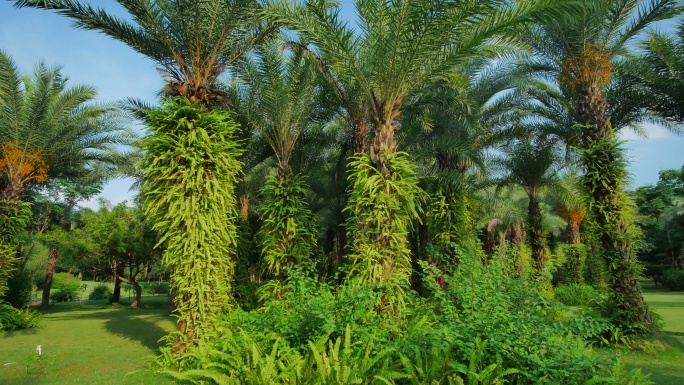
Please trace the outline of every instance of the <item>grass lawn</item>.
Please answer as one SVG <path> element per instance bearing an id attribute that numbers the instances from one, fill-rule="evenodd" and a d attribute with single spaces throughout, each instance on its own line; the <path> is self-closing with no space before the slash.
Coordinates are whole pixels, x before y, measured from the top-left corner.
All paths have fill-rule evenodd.
<path id="1" fill-rule="evenodd" d="M 122 306 L 110 306 L 104 301 L 94 301 L 52 304 L 49 310 L 43 311 L 44 317 L 43 324 L 40 328 L 0 334 L 0 384 L 25 385 L 80 385 L 138 384 L 153 385 L 175 384 L 173 380 L 153 372 L 148 367 L 149 358 L 157 354 L 158 340 L 174 328 L 173 318 L 168 315 L 167 296 L 142 297 L 143 308 L 133 310 L 126 305 L 126 299 L 122 296 Z M 35 351 L 38 345 L 42 345 L 43 356 L 36 360 Z"/>
<path id="2" fill-rule="evenodd" d="M 655 289 L 651 286 L 644 289 L 644 296 L 649 306 L 662 316 L 665 324 L 663 330 L 658 339 L 663 342 L 665 349 L 659 349 L 653 354 L 634 352 L 623 353 L 623 359 L 626 365 L 631 368 L 641 367 L 644 373 L 651 373 L 650 379 L 658 385 L 684 385 L 684 292 L 671 292 L 664 289 Z"/>

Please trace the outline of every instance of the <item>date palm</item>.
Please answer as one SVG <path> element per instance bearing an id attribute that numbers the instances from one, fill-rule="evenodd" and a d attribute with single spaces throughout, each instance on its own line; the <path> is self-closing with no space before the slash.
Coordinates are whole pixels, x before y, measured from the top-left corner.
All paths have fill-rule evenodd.
<path id="1" fill-rule="evenodd" d="M 404 108 L 421 89 L 457 65 L 489 53 L 512 49 L 509 39 L 501 38 L 497 47 L 482 49 L 489 39 L 535 18 L 559 16 L 551 1 L 523 1 L 515 2 L 488 0 L 468 3 L 400 0 L 391 2 L 368 0 L 358 0 L 354 2 L 358 23 L 358 29 L 341 20 L 339 3 L 323 0 L 296 2 L 275 1 L 266 8 L 267 15 L 300 34 L 325 61 L 325 66 L 344 88 L 356 90 L 359 102 L 372 130 L 373 138 L 367 154 L 357 156 L 351 164 L 355 179 L 352 189 L 349 211 L 354 215 L 352 226 L 354 237 L 351 257 L 354 271 L 364 280 L 374 282 L 407 282 L 411 271 L 407 239 L 408 228 L 417 215 L 418 206 L 417 197 L 423 193 L 418 187 L 415 172 L 405 153 L 398 152 L 395 134 L 400 128 L 399 119 Z"/>
<path id="2" fill-rule="evenodd" d="M 257 14 L 260 4 L 254 0 L 116 0 L 130 15 L 130 21 L 115 16 L 103 9 L 95 8 L 86 3 L 76 0 L 19 0 L 14 3 L 19 7 L 31 7 L 53 10 L 74 20 L 74 27 L 97 31 L 122 42 L 156 62 L 167 81 L 164 91 L 169 96 L 182 96 L 205 107 L 218 104 L 225 106 L 231 104 L 224 92 L 214 87 L 215 80 L 220 75 L 268 32 L 268 28 L 261 23 Z"/>
<path id="3" fill-rule="evenodd" d="M 270 145 L 277 161 L 277 169 L 275 177 L 270 178 L 262 189 L 263 202 L 260 210 L 264 221 L 262 254 L 270 271 L 280 277 L 286 267 L 307 262 L 315 246 L 315 220 L 306 200 L 307 187 L 301 176 L 293 172 L 291 163 L 298 141 L 304 133 L 324 117 L 325 111 L 322 107 L 321 87 L 313 59 L 302 51 L 296 51 L 288 55 L 282 52 L 283 42 L 275 38 L 255 48 L 254 52 L 237 66 L 236 74 L 239 79 L 236 86 L 243 89 L 242 97 L 246 99 L 242 104 L 246 106 L 246 111 L 242 111 L 261 137 Z"/>
<path id="4" fill-rule="evenodd" d="M 636 57 L 630 64 L 634 70 L 633 77 L 636 86 L 630 89 L 637 93 L 639 97 L 651 98 L 653 102 L 650 108 L 665 117 L 680 122 L 684 122 L 684 95 L 682 85 L 684 81 L 684 22 L 680 21 L 675 31 L 669 33 L 651 32 L 642 43 L 643 54 Z"/>
<path id="5" fill-rule="evenodd" d="M 22 77 L 10 56 L 0 50 L 0 192 L 5 200 L 17 202 L 22 199 L 27 186 L 44 182 L 53 178 L 79 180 L 103 178 L 97 172 L 123 162 L 116 145 L 130 144 L 134 136 L 123 127 L 122 115 L 111 105 L 92 103 L 97 93 L 93 86 L 81 85 L 69 87 L 60 67 L 49 67 L 42 62 L 37 64 L 30 75 Z"/>
<path id="6" fill-rule="evenodd" d="M 179 97 L 165 103 L 161 110 L 147 112 L 147 121 L 151 134 L 139 143 L 145 153 L 140 162 L 143 167 L 141 190 L 145 200 L 144 209 L 166 246 L 163 262 L 172 272 L 171 283 L 178 319 L 172 347 L 176 359 L 181 357 L 212 332 L 217 316 L 233 305 L 232 285 L 237 238 L 234 189 L 241 165 L 236 159 L 242 152 L 235 138 L 238 127 L 228 114 L 211 108 L 231 105 L 225 93 L 214 86 L 216 79 L 269 31 L 257 15 L 261 4 L 255 0 L 117 0 L 118 4 L 129 14 L 130 19 L 122 19 L 78 0 L 23 0 L 14 2 L 16 6 L 51 9 L 74 20 L 75 27 L 99 32 L 124 43 L 157 63 L 167 81 L 164 91 L 168 96 Z"/>
<path id="7" fill-rule="evenodd" d="M 584 183 L 591 196 L 591 204 L 595 226 L 604 256 L 609 262 L 611 288 L 617 311 L 615 318 L 627 326 L 643 323 L 652 324 L 652 319 L 640 291 L 635 259 L 628 233 L 629 224 L 624 215 L 623 199 L 625 182 L 624 159 L 615 132 L 616 127 L 611 120 L 611 109 L 606 98 L 606 90 L 614 73 L 613 69 L 628 52 L 628 44 L 642 31 L 654 22 L 670 18 L 681 12 L 681 2 L 674 0 L 593 0 L 586 2 L 581 14 L 574 19 L 559 23 L 540 23 L 528 29 L 525 38 L 536 51 L 533 67 L 541 74 L 556 78 L 564 94 L 573 100 L 578 126 L 579 147 L 583 150 L 583 161 L 585 169 Z"/>
<path id="8" fill-rule="evenodd" d="M 545 190 L 559 186 L 558 172 L 562 164 L 562 149 L 559 145 L 558 139 L 550 136 L 533 134 L 525 136 L 511 142 L 504 147 L 506 157 L 502 159 L 501 164 L 504 168 L 504 175 L 499 182 L 500 187 L 515 185 L 522 187 L 527 194 L 529 200 L 527 218 L 530 244 L 532 253 L 538 271 L 543 271 L 548 259 L 548 247 L 544 231 L 542 213 L 540 201 L 541 195 Z"/>

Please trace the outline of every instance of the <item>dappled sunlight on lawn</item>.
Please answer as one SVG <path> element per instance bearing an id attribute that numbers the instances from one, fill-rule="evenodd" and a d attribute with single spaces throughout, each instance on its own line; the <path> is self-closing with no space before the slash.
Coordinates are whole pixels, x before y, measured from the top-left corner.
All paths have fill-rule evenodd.
<path id="1" fill-rule="evenodd" d="M 174 382 L 149 370 L 149 358 L 157 354 L 160 344 L 158 340 L 174 328 L 174 320 L 168 313 L 166 302 L 169 298 L 165 297 L 143 297 L 142 308 L 134 309 L 125 305 L 111 306 L 103 302 L 89 302 L 59 303 L 44 311 L 43 327 L 36 329 L 5 333 L 0 341 L 0 384 L 48 384 L 52 385 L 67 384 L 170 384 Z M 40 359 L 35 356 L 36 345 L 43 345 L 43 355 Z"/>

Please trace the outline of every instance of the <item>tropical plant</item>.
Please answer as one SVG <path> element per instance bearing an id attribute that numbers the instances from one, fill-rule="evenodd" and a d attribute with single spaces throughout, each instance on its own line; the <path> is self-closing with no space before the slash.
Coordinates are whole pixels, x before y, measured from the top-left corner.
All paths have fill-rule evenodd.
<path id="1" fill-rule="evenodd" d="M 269 178 L 261 190 L 262 204 L 259 210 L 264 224 L 262 228 L 262 253 L 268 269 L 278 277 L 286 267 L 293 264 L 306 263 L 316 245 L 315 221 L 306 201 L 306 186 L 302 177 L 293 173 L 291 162 L 299 137 L 322 117 L 321 96 L 313 61 L 301 51 L 296 51 L 289 55 L 284 54 L 281 49 L 283 42 L 275 39 L 256 47 L 252 55 L 238 66 L 237 76 L 240 80 L 236 87 L 242 87 L 244 91 L 240 93 L 247 110 L 242 112 L 250 123 L 267 142 L 275 155 L 278 164 L 275 177 Z"/>
<path id="2" fill-rule="evenodd" d="M 97 94 L 93 87 L 84 85 L 67 87 L 68 78 L 63 75 L 61 67 L 49 67 L 40 61 L 31 75 L 22 77 L 12 59 L 4 52 L 0 50 L 0 144 L 0 189 L 3 199 L 16 202 L 22 199 L 27 185 L 41 183 L 53 178 L 95 181 L 103 177 L 101 172 L 122 162 L 118 145 L 130 144 L 133 137 L 129 131 L 123 128 L 121 115 L 113 105 L 91 103 Z"/>
<path id="3" fill-rule="evenodd" d="M 514 183 L 522 187 L 527 194 L 529 200 L 527 218 L 530 244 L 533 257 L 536 263 L 536 267 L 539 272 L 543 271 L 549 256 L 547 236 L 544 232 L 543 221 L 540 199 L 545 189 L 559 187 L 559 170 L 562 166 L 562 157 L 557 140 L 552 137 L 533 134 L 510 142 L 504 149 L 506 156 L 500 161 L 504 169 L 504 176 L 497 182 L 501 188 Z"/>
<path id="4" fill-rule="evenodd" d="M 639 289 L 638 274 L 629 233 L 630 224 L 625 218 L 624 185 L 624 165 L 621 154 L 621 148 L 616 139 L 616 129 L 622 128 L 610 120 L 612 112 L 619 109 L 621 102 L 609 106 L 606 97 L 607 89 L 619 59 L 627 54 L 627 46 L 642 31 L 654 22 L 673 17 L 681 11 L 681 2 L 674 0 L 622 0 L 600 1 L 584 1 L 584 6 L 575 18 L 566 22 L 539 23 L 529 28 L 524 36 L 536 52 L 531 66 L 537 73 L 556 78 L 563 93 L 573 100 L 576 116 L 578 145 L 582 150 L 585 175 L 584 183 L 591 197 L 590 205 L 596 238 L 608 263 L 613 301 L 618 311 L 616 316 L 623 324 L 652 323 L 652 319 Z"/>
<path id="5" fill-rule="evenodd" d="M 18 0 L 14 4 L 19 7 L 31 7 L 53 10 L 74 20 L 74 26 L 81 29 L 98 31 L 114 39 L 121 41 L 158 64 L 167 82 L 164 92 L 170 96 L 183 96 L 205 108 L 214 105 L 229 106 L 230 102 L 224 92 L 215 87 L 215 79 L 264 36 L 270 31 L 259 19 L 260 2 L 253 0 L 153 0 L 144 2 L 127 0 L 118 0 L 119 5 L 125 9 L 130 18 L 125 19 L 117 17 L 104 10 L 76 0 Z"/>
<path id="6" fill-rule="evenodd" d="M 294 4 L 280 0 L 269 4 L 265 14 L 300 34 L 320 54 L 326 71 L 346 89 L 359 91 L 353 104 L 361 108 L 353 110 L 367 115 L 361 121 L 369 121 L 374 135 L 367 154 L 358 154 L 350 165 L 354 179 L 349 209 L 354 242 L 351 257 L 356 272 L 373 282 L 407 282 L 411 270 L 406 232 L 418 213 L 420 190 L 417 186 L 412 164 L 405 153 L 397 152 L 395 133 L 400 128 L 398 121 L 405 106 L 418 91 L 454 66 L 474 56 L 510 49 L 510 44 L 492 45 L 483 50 L 483 44 L 490 38 L 534 17 L 557 15 L 549 1 L 505 3 L 494 1 L 481 1 L 466 7 L 456 3 L 423 1 L 380 2 L 359 0 L 354 3 L 359 24 L 357 29 L 341 20 L 339 4 L 323 1 L 310 1 Z"/>
<path id="7" fill-rule="evenodd" d="M 235 222 L 238 216 L 236 199 L 233 191 L 242 166 L 237 159 L 241 153 L 240 146 L 232 139 L 238 128 L 228 113 L 217 110 L 205 111 L 183 98 L 166 101 L 160 109 L 150 112 L 150 134 L 138 144 L 146 152 L 140 164 L 144 168 L 141 192 L 145 200 L 143 207 L 145 213 L 153 222 L 153 228 L 160 236 L 159 243 L 167 246 L 161 261 L 171 270 L 171 289 L 175 294 L 178 330 L 175 336 L 173 350 L 177 353 L 184 353 L 192 346 L 211 335 L 218 314 L 233 306 L 232 285 L 237 238 Z"/>

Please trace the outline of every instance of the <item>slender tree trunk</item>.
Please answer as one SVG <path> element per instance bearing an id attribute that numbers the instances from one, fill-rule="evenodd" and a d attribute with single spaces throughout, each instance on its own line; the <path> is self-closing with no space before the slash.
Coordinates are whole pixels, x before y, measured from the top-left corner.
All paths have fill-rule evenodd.
<path id="1" fill-rule="evenodd" d="M 580 122 L 584 126 L 581 146 L 586 150 L 591 148 L 591 152 L 585 152 L 585 175 L 584 182 L 593 199 L 592 209 L 602 251 L 610 276 L 609 283 L 613 296 L 613 301 L 618 309 L 617 317 L 626 327 L 641 323 L 650 327 L 654 324 L 648 308 L 643 298 L 638 280 L 638 270 L 628 230 L 629 224 L 623 216 L 624 182 L 625 174 L 621 159 L 620 149 L 612 130 L 607 112 L 607 103 L 596 81 L 584 81 L 577 84 L 578 101 L 577 110 Z"/>
<path id="2" fill-rule="evenodd" d="M 121 276 L 123 273 L 123 267 L 117 262 L 115 262 L 113 271 L 114 277 L 114 287 L 113 294 L 111 300 L 111 304 L 116 304 L 120 303 L 121 288 L 122 284 Z"/>
<path id="3" fill-rule="evenodd" d="M 50 300 L 50 293 L 53 281 L 54 274 L 57 260 L 58 256 L 58 252 L 57 248 L 53 246 L 49 250 L 49 255 L 47 264 L 45 282 L 43 291 L 41 307 L 44 308 L 48 308 Z"/>
<path id="4" fill-rule="evenodd" d="M 141 302 L 142 288 L 138 281 L 137 281 L 135 276 L 132 276 L 130 280 L 122 276 L 119 276 L 119 279 L 123 282 L 124 282 L 133 286 L 135 290 L 135 297 L 133 302 L 130 307 L 139 307 Z"/>
<path id="5" fill-rule="evenodd" d="M 528 214 L 530 241 L 533 259 L 535 260 L 537 270 L 541 272 L 545 267 L 547 260 L 546 239 L 543 231 L 542 214 L 540 205 L 538 200 L 538 196 L 536 192 L 531 192 L 529 195 Z"/>

